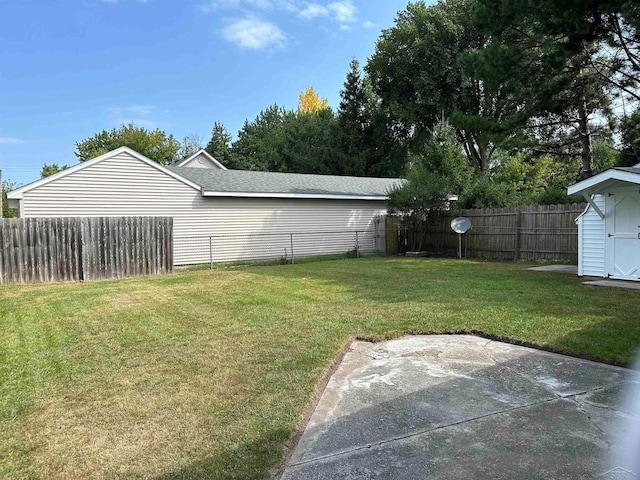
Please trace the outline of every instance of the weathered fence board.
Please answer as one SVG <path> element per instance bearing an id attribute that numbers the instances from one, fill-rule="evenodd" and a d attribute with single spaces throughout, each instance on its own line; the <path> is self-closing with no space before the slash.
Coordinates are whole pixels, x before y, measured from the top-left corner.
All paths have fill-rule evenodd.
<path id="1" fill-rule="evenodd" d="M 173 266 L 173 220 L 169 217 L 70 217 L 66 218 L 24 218 L 0 219 L 0 284 L 57 282 L 64 281 L 81 281 L 171 273 Z"/>
<path id="2" fill-rule="evenodd" d="M 433 253 L 448 255 L 455 255 L 458 247 L 458 235 L 450 229 L 450 223 L 452 219 L 463 216 L 471 219 L 472 229 L 462 236 L 463 253 L 470 257 L 521 260 L 531 260 L 544 259 L 577 263 L 577 244 L 578 234 L 575 219 L 585 208 L 586 204 L 571 204 L 569 205 L 548 205 L 495 209 L 452 210 L 445 212 L 432 224 L 427 227 L 422 250 Z M 386 234 L 398 237 L 404 235 L 411 238 L 412 232 L 397 233 L 402 227 L 400 219 L 390 217 L 388 228 L 393 232 Z M 395 252 L 403 252 L 401 247 Z"/>

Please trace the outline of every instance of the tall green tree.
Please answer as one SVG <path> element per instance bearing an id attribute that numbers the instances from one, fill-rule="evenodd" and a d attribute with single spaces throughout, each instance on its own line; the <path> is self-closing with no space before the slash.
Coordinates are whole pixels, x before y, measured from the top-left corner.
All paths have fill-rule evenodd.
<path id="1" fill-rule="evenodd" d="M 91 159 L 122 146 L 126 146 L 161 164 L 168 164 L 180 158 L 181 144 L 171 134 L 167 135 L 164 131 L 158 129 L 148 130 L 143 127 L 139 127 L 131 123 L 109 131 L 104 130 L 88 138 L 76 143 L 76 149 L 75 154 L 81 162 Z"/>
<path id="2" fill-rule="evenodd" d="M 284 115 L 282 128 L 283 138 L 281 157 L 279 171 L 319 174 L 340 174 L 334 167 L 333 160 L 335 158 L 334 141 L 332 135 L 335 123 L 335 115 L 329 107 L 308 112 L 302 111 L 289 111 Z"/>
<path id="3" fill-rule="evenodd" d="M 253 121 L 245 120 L 243 127 L 238 133 L 236 141 L 232 145 L 232 154 L 236 168 L 240 169 L 264 171 L 279 171 L 284 168 L 282 155 L 284 140 L 284 119 L 287 113 L 285 109 L 274 104 L 259 113 Z"/>
<path id="4" fill-rule="evenodd" d="M 407 183 L 392 190 L 389 194 L 388 205 L 391 212 L 402 214 L 405 227 L 411 228 L 414 232 L 412 250 L 419 250 L 426 234 L 426 227 L 449 206 L 449 195 L 460 194 L 468 187 L 474 175 L 473 167 L 469 164 L 457 140 L 454 129 L 443 120 L 434 126 L 425 140 L 422 151 L 419 155 L 410 155 L 407 177 Z"/>
<path id="5" fill-rule="evenodd" d="M 634 165 L 640 163 L 640 109 L 638 109 L 628 117 L 624 119 L 621 130 L 621 141 L 622 145 L 621 156 L 621 164 L 628 166 Z"/>
<path id="6" fill-rule="evenodd" d="M 350 63 L 345 82 L 340 94 L 341 99 L 338 111 L 333 137 L 335 148 L 332 170 L 337 174 L 367 176 L 384 176 L 389 177 L 402 175 L 407 159 L 405 146 L 393 133 L 391 124 L 371 86 L 369 79 L 361 72 L 359 62 L 354 58 Z"/>
<path id="7" fill-rule="evenodd" d="M 419 152 L 429 135 L 430 129 L 444 117 L 450 121 L 469 161 L 479 172 L 489 169 L 494 148 L 502 139 L 500 132 L 495 129 L 492 120 L 502 118 L 504 106 L 501 99 L 499 85 L 478 80 L 465 72 L 459 63 L 460 56 L 469 49 L 480 48 L 488 41 L 487 36 L 476 28 L 470 19 L 475 0 L 440 0 L 436 5 L 427 6 L 424 1 L 409 3 L 404 11 L 399 12 L 393 27 L 383 31 L 365 68 L 387 114 L 395 132 L 405 139 L 413 152 Z M 468 120 L 462 122 L 460 114 L 482 117 L 471 125 Z"/>
<path id="8" fill-rule="evenodd" d="M 464 59 L 477 77 L 502 84 L 504 94 L 514 106 L 514 114 L 501 125 L 511 131 L 527 129 L 538 144 L 532 147 L 540 152 L 581 158 L 581 173 L 584 178 L 594 174 L 593 123 L 602 118 L 612 118 L 612 95 L 621 93 L 612 90 L 618 81 L 631 93 L 637 85 L 637 80 L 627 74 L 628 69 L 614 51 L 610 19 L 617 18 L 615 2 L 596 0 L 577 0 L 569 3 L 556 0 L 537 2 L 530 0 L 479 0 L 475 15 L 476 27 L 488 35 L 489 41 Z"/>
<path id="9" fill-rule="evenodd" d="M 231 149 L 231 158 L 236 168 L 256 170 L 301 173 L 339 173 L 332 169 L 333 147 L 332 133 L 336 119 L 331 109 L 327 108 L 311 111 L 292 111 L 273 105 L 260 113 L 252 122 L 246 121 Z"/>
<path id="10" fill-rule="evenodd" d="M 335 143 L 339 154 L 335 159 L 336 164 L 334 168 L 337 173 L 352 175 L 365 175 L 368 153 L 368 137 L 371 124 L 371 116 L 375 100 L 370 96 L 374 93 L 367 89 L 362 77 L 358 61 L 354 57 L 350 63 L 345 82 L 340 94 L 341 99 L 337 115 L 337 121 L 334 136 Z"/>
<path id="11" fill-rule="evenodd" d="M 205 148 L 206 151 L 218 161 L 228 168 L 236 168 L 236 165 L 232 165 L 231 152 L 231 147 L 232 137 L 221 122 L 215 121 L 212 130 L 211 138 Z"/>

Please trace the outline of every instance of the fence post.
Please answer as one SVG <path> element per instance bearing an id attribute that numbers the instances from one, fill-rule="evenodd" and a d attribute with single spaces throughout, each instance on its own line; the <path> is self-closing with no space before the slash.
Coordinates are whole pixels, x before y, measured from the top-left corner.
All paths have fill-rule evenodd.
<path id="1" fill-rule="evenodd" d="M 293 264 L 295 263 L 294 250 L 293 233 L 290 233 L 290 237 L 291 255 L 291 264 Z"/>
<path id="2" fill-rule="evenodd" d="M 521 216 L 521 212 L 519 209 L 515 214 L 515 227 L 514 250 L 514 261 L 518 261 L 520 254 L 520 236 Z"/>
<path id="3" fill-rule="evenodd" d="M 213 269 L 213 265 L 212 248 L 212 238 L 213 237 L 209 236 L 209 247 L 210 265 L 210 269 Z"/>
<path id="4" fill-rule="evenodd" d="M 356 258 L 359 258 L 359 238 L 358 231 L 355 232 L 356 236 L 356 242 L 355 246 L 356 254 Z"/>

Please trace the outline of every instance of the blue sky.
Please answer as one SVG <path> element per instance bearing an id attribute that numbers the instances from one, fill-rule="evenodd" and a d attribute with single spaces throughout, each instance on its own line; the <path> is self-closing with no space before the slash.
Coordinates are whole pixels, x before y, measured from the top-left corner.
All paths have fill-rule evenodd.
<path id="1" fill-rule="evenodd" d="M 392 26 L 397 11 L 406 8 L 407 0 L 313 0 L 309 2 L 294 0 L 2 0 L 0 6 L 0 167 L 4 177 L 23 184 L 38 178 L 42 163 L 75 164 L 74 143 L 105 129 L 110 129 L 131 121 L 147 128 L 160 128 L 180 139 L 195 132 L 208 142 L 213 121 L 221 121 L 235 138 L 245 119 L 252 119 L 272 103 L 295 109 L 299 93 L 310 85 L 335 109 L 339 103 L 339 94 L 352 56 L 363 64 L 372 53 L 381 30 Z"/>

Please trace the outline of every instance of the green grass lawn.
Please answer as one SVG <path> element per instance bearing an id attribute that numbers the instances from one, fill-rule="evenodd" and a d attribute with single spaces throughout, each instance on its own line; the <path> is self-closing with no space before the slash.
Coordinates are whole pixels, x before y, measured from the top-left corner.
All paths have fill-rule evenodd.
<path id="1" fill-rule="evenodd" d="M 81 284 L 0 287 L 0 478 L 267 478 L 283 457 L 288 442 L 313 399 L 315 389 L 336 356 L 352 336 L 378 340 L 413 332 L 475 330 L 617 362 L 629 362 L 640 342 L 640 291 L 586 287 L 573 275 L 527 271 L 522 264 L 469 261 L 372 257 L 281 266 L 187 271 L 168 276 Z"/>

